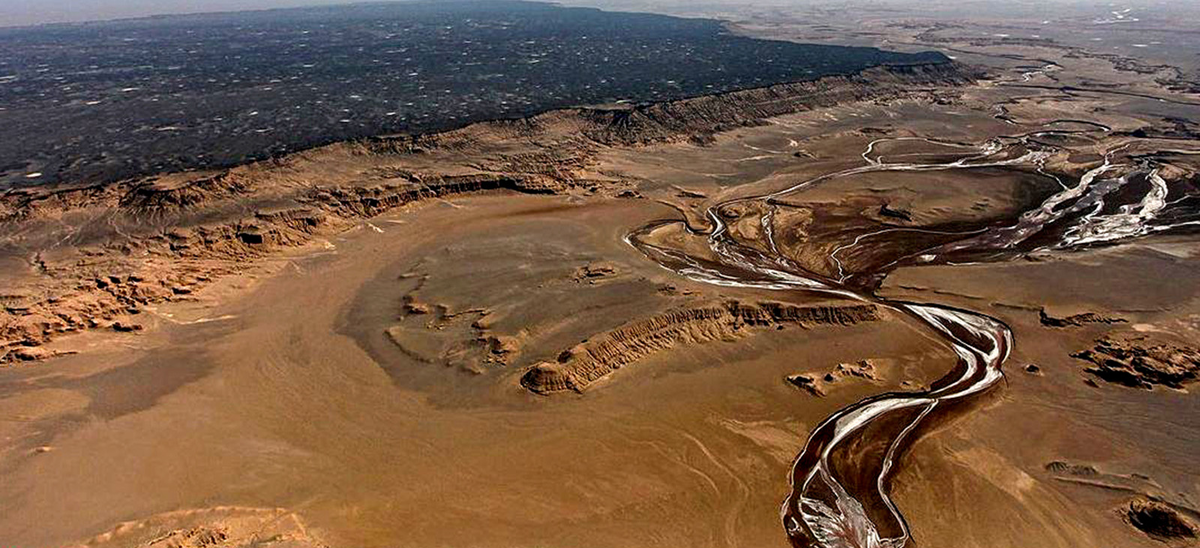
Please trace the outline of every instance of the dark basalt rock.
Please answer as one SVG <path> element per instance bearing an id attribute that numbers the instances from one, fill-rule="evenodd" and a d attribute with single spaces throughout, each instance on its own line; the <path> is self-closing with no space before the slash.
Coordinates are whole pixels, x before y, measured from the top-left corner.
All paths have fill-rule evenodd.
<path id="1" fill-rule="evenodd" d="M 884 217 L 910 222 L 913 220 L 911 213 L 905 210 L 891 207 L 889 204 L 884 204 L 880 206 L 879 214 Z"/>

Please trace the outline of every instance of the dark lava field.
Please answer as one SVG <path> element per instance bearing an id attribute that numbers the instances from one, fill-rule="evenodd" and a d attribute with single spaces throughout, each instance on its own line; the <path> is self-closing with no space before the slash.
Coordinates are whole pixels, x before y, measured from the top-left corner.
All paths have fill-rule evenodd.
<path id="1" fill-rule="evenodd" d="M 501 0 L 489 2 L 423 2 L 162 17 L 97 23 L 0 29 L 0 187 L 55 183 L 93 184 L 153 173 L 229 166 L 333 142 L 376 135 L 440 130 L 484 119 L 523 116 L 555 108 L 626 101 L 659 101 L 854 72 L 879 64 L 942 61 L 939 53 L 903 54 L 874 49 L 811 45 L 754 39 L 731 34 L 718 21 L 558 7 L 550 4 Z"/>

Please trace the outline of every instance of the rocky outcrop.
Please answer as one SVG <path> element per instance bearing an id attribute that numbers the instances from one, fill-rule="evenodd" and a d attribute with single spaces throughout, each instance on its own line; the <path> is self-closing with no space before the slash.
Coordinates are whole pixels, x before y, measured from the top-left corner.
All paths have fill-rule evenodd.
<path id="1" fill-rule="evenodd" d="M 1195 382 L 1200 374 L 1200 349 L 1186 346 L 1151 335 L 1135 333 L 1123 333 L 1106 336 L 1098 340 L 1093 348 L 1072 354 L 1076 358 L 1093 364 L 1085 371 L 1103 380 L 1134 388 L 1151 389 L 1158 385 L 1181 390 L 1185 384 Z"/>
<path id="2" fill-rule="evenodd" d="M 869 381 L 878 381 L 878 376 L 875 364 L 869 360 L 862 360 L 854 363 L 844 363 L 840 364 L 826 374 L 821 376 L 805 374 L 792 375 L 786 378 L 790 384 L 814 396 L 822 397 L 826 395 L 831 386 L 839 383 L 847 379 L 857 379 Z"/>
<path id="3" fill-rule="evenodd" d="M 1096 477 L 1101 474 L 1094 466 L 1083 464 L 1076 464 L 1063 461 L 1052 461 L 1045 466 L 1045 469 L 1053 474 L 1077 477 Z"/>
<path id="4" fill-rule="evenodd" d="M 611 279 L 620 275 L 620 270 L 615 264 L 608 262 L 593 262 L 577 268 L 572 279 L 578 283 L 586 283 L 594 285 L 603 281 Z"/>
<path id="5" fill-rule="evenodd" d="M 186 209 L 219 197 L 235 196 L 251 190 L 251 182 L 237 176 L 230 172 L 220 172 L 209 176 L 176 174 L 147 179 L 144 183 L 136 185 L 120 198 L 119 206 L 131 211 L 151 212 L 175 209 Z"/>
<path id="6" fill-rule="evenodd" d="M 1124 513 L 1127 521 L 1131 525 L 1153 539 L 1168 543 L 1184 540 L 1194 540 L 1197 536 L 1197 528 L 1174 508 L 1161 502 L 1149 499 L 1139 499 L 1130 503 Z"/>
<path id="7" fill-rule="evenodd" d="M 310 527 L 298 514 L 282 509 L 255 508 L 226 506 L 212 508 L 183 510 L 165 513 L 134 521 L 123 522 L 111 530 L 76 544 L 93 548 L 109 548 L 135 546 L 146 548 L 248 548 L 265 545 L 296 548 L 327 548 L 326 544 L 312 532 Z"/>
<path id="8" fill-rule="evenodd" d="M 1109 324 L 1124 323 L 1128 321 L 1122 318 L 1105 316 L 1092 312 L 1087 312 L 1060 317 L 1053 316 L 1044 308 L 1039 311 L 1039 318 L 1040 322 L 1043 326 L 1059 328 L 1070 327 L 1078 327 L 1090 324 Z"/>
<path id="9" fill-rule="evenodd" d="M 708 306 L 694 307 L 674 310 L 628 324 L 593 338 L 561 353 L 555 361 L 538 364 L 528 369 L 521 379 L 522 386 L 538 394 L 550 394 L 569 391 L 582 392 L 594 383 L 624 366 L 631 364 L 658 352 L 682 345 L 735 340 L 756 328 L 782 328 L 788 326 L 811 327 L 821 325 L 849 325 L 879 320 L 882 312 L 875 305 L 861 304 L 797 305 L 779 302 L 746 303 L 731 301 Z"/>

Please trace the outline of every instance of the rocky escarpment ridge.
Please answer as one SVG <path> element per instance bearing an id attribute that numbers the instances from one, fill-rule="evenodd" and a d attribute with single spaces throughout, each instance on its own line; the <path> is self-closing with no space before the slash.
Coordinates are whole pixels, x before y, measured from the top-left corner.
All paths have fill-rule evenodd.
<path id="1" fill-rule="evenodd" d="M 847 101 L 868 100 L 883 102 L 925 94 L 942 98 L 977 75 L 957 63 L 878 67 L 859 74 L 670 102 L 609 109 L 581 108 L 555 111 L 522 119 L 487 122 L 429 135 L 383 137 L 360 142 L 342 143 L 226 170 L 169 174 L 102 185 L 6 189 L 0 197 L 0 363 L 40 359 L 55 354 L 44 346 L 63 335 L 93 329 L 137 330 L 144 323 L 142 313 L 159 303 L 194 299 L 197 291 L 226 276 L 258 267 L 262 259 L 352 228 L 379 214 L 431 199 L 482 192 L 634 196 L 633 183 L 600 172 L 595 157 L 606 148 L 692 140 L 732 128 L 764 123 L 765 118 Z"/>
<path id="2" fill-rule="evenodd" d="M 825 325 L 849 325 L 880 320 L 882 312 L 873 304 L 859 304 L 798 305 L 778 302 L 743 303 L 736 300 L 717 304 L 673 310 L 649 318 L 636 321 L 602 334 L 561 353 L 555 362 L 545 362 L 532 367 L 521 377 L 521 385 L 535 393 L 550 394 L 569 391 L 580 392 L 624 366 L 631 364 L 658 352 L 682 345 L 735 340 L 756 329 L 785 327 L 789 326 L 810 327 Z"/>
<path id="3" fill-rule="evenodd" d="M 178 510 L 122 523 L 77 545 L 92 548 L 108 548 L 134 546 L 149 548 L 243 548 L 265 544 L 301 548 L 327 548 L 327 544 L 317 536 L 298 514 L 281 508 L 263 508 L 220 506 L 211 508 Z"/>
<path id="4" fill-rule="evenodd" d="M 650 143 L 714 133 L 760 123 L 765 119 L 820 107 L 919 90 L 908 86 L 962 85 L 982 75 L 953 64 L 881 66 L 855 75 L 832 77 L 815 80 L 642 106 L 629 109 L 587 111 L 588 126 L 583 131 L 589 138 L 606 144 L 621 145 Z"/>
<path id="5" fill-rule="evenodd" d="M 1122 318 L 1106 316 L 1093 312 L 1085 312 L 1061 316 L 1057 316 L 1052 314 L 1044 308 L 1039 311 L 1039 320 L 1042 325 L 1048 327 L 1062 328 L 1067 327 L 1079 327 L 1090 324 L 1110 324 L 1125 323 L 1128 321 Z"/>

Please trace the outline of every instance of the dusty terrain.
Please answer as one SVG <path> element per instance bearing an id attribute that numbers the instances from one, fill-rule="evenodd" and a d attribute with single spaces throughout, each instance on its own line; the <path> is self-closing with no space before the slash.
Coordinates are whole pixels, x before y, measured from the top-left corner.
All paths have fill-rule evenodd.
<path id="1" fill-rule="evenodd" d="M 1200 518 L 1196 384 L 1200 341 L 1200 256 L 1197 245 L 1200 98 L 1158 73 L 1130 72 L 1122 61 L 1044 44 L 985 43 L 950 33 L 940 45 L 972 51 L 978 67 L 942 65 L 873 69 L 865 74 L 634 108 L 574 109 L 431 135 L 336 145 L 221 172 L 164 175 L 99 187 L 26 190 L 0 196 L 5 315 L 0 320 L 0 541 L 15 546 L 832 546 L 829 522 L 788 521 L 837 493 L 810 494 L 796 481 L 809 468 L 829 473 L 860 505 L 836 510 L 868 520 L 845 528 L 922 547 L 1195 546 Z M 917 394 L 935 401 L 960 376 L 981 390 L 928 411 L 883 414 L 841 445 L 827 437 L 825 419 L 858 404 Z M 891 43 L 927 30 L 886 25 Z M 809 451 L 826 443 L 830 454 L 814 462 Z M 973 376 L 969 363 L 996 355 Z"/>

